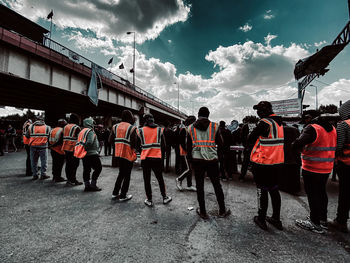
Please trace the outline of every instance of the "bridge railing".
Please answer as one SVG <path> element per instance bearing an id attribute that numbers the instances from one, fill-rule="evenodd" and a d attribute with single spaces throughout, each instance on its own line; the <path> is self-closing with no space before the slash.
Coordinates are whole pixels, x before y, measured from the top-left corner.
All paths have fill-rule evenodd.
<path id="1" fill-rule="evenodd" d="M 70 49 L 51 39 L 45 36 L 44 37 L 43 45 L 67 57 L 74 62 L 91 68 L 94 63 L 99 69 L 103 76 L 114 80 L 120 83 L 129 88 L 134 90 L 155 101 L 183 115 L 187 115 L 179 110 L 171 105 L 158 98 L 152 94 L 131 83 L 127 80 L 104 68 L 98 65 L 92 61 L 77 53 Z"/>

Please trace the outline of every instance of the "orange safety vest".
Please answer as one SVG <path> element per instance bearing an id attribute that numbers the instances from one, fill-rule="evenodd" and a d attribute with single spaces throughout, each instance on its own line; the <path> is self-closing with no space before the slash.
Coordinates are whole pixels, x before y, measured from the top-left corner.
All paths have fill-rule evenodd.
<path id="1" fill-rule="evenodd" d="M 270 125 L 268 137 L 259 136 L 253 148 L 250 156 L 250 160 L 255 163 L 263 165 L 273 165 L 280 164 L 284 163 L 284 133 L 283 126 L 278 124 L 277 122 L 270 118 L 264 118 L 260 120 Z M 275 116 L 274 114 L 269 116 Z"/>
<path id="2" fill-rule="evenodd" d="M 43 146 L 47 144 L 50 131 L 50 127 L 46 125 L 42 125 L 38 126 L 36 125 L 32 125 L 29 127 L 30 131 L 29 146 Z"/>
<path id="3" fill-rule="evenodd" d="M 58 142 L 63 132 L 63 128 L 59 127 L 57 127 L 53 129 L 52 130 L 49 137 L 49 143 L 52 145 Z M 62 145 L 57 145 L 55 146 L 50 148 L 53 150 L 58 153 L 62 155 L 66 154 L 65 153 L 62 149 Z"/>
<path id="4" fill-rule="evenodd" d="M 193 159 L 214 160 L 218 160 L 216 144 L 215 140 L 216 134 L 218 130 L 217 124 L 213 122 L 210 122 L 208 127 L 206 131 L 201 131 L 196 129 L 193 124 L 188 127 L 188 130 L 190 134 L 192 142 L 192 155 Z"/>
<path id="5" fill-rule="evenodd" d="M 136 160 L 137 158 L 135 150 L 131 148 L 130 143 L 131 134 L 135 131 L 136 127 L 126 122 L 121 122 L 121 123 L 114 125 L 113 128 L 115 136 L 114 142 L 115 146 L 115 157 L 118 157 L 126 159 L 132 162 Z"/>
<path id="6" fill-rule="evenodd" d="M 350 165 L 350 144 L 345 144 L 343 150 L 342 155 L 337 157 L 337 160 L 342 162 L 347 165 Z M 350 127 L 350 118 L 349 120 L 345 120 L 344 122 L 348 124 Z"/>
<path id="7" fill-rule="evenodd" d="M 76 130 L 79 129 L 79 126 L 75 124 L 67 124 L 63 129 L 63 139 L 62 150 L 65 151 L 73 152 L 74 150 L 75 145 L 78 138 L 73 136 L 76 134 Z"/>
<path id="8" fill-rule="evenodd" d="M 22 134 L 23 136 L 23 143 L 24 145 L 28 145 L 29 143 L 29 138 L 28 138 L 25 136 L 29 126 L 30 126 L 30 122 L 26 121 L 23 126 Z"/>
<path id="9" fill-rule="evenodd" d="M 185 156 L 187 155 L 187 151 L 180 145 L 182 144 L 179 144 L 180 154 L 180 156 Z M 186 137 L 185 141 L 186 143 L 187 137 L 187 132 L 186 128 L 182 128 L 184 127 L 180 128 L 179 135 L 180 135 L 183 129 L 186 131 Z"/>
<path id="10" fill-rule="evenodd" d="M 302 152 L 301 159 L 302 157 L 302 169 L 312 172 L 317 173 L 328 174 L 333 170 L 337 140 L 337 135 L 336 130 L 333 126 L 333 130 L 330 132 L 325 131 L 323 127 L 317 124 L 310 124 L 315 130 L 317 135 L 316 140 L 312 143 L 305 146 Z"/>
<path id="11" fill-rule="evenodd" d="M 141 141 L 141 146 L 142 150 L 140 159 L 144 161 L 147 157 L 154 158 L 161 158 L 161 139 L 163 132 L 164 128 L 159 127 L 153 128 L 147 127 L 147 126 L 140 129 L 139 129 Z"/>
<path id="12" fill-rule="evenodd" d="M 89 128 L 84 128 L 83 131 L 82 129 L 78 135 L 78 138 L 76 144 L 74 148 L 74 156 L 77 158 L 83 158 L 86 156 L 87 152 L 85 148 L 85 146 L 87 139 L 88 133 L 93 130 Z"/>

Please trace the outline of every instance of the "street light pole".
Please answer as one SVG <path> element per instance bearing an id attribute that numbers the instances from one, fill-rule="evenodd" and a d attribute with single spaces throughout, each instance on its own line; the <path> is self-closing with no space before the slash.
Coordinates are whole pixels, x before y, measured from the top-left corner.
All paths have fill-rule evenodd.
<path id="1" fill-rule="evenodd" d="M 316 86 L 312 84 L 309 85 L 315 88 L 315 96 L 316 94 L 315 102 L 316 110 L 318 110 L 318 95 L 317 86 Z"/>
<path id="2" fill-rule="evenodd" d="M 178 87 L 177 92 L 178 90 L 177 94 L 178 96 L 177 105 L 177 109 L 179 112 L 179 83 L 178 82 L 174 82 L 175 86 L 177 83 L 177 89 Z"/>
<path id="3" fill-rule="evenodd" d="M 133 50 L 133 88 L 135 88 L 135 51 L 136 47 L 135 44 L 136 46 L 135 42 L 136 44 L 135 39 L 135 35 L 136 35 L 134 31 L 130 31 L 126 33 L 129 34 L 134 34 Z"/>

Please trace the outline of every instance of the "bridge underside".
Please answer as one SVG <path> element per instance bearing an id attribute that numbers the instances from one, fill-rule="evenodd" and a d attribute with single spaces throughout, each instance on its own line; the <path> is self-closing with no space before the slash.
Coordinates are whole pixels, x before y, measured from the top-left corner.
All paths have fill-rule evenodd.
<path id="1" fill-rule="evenodd" d="M 83 117 L 90 116 L 105 116 L 120 117 L 123 110 L 127 108 L 100 100 L 98 107 L 94 106 L 89 100 L 88 96 L 64 90 L 29 80 L 2 72 L 0 72 L 0 105 L 11 106 L 22 108 L 27 108 L 45 111 L 47 122 L 54 126 L 58 118 L 64 117 L 66 113 L 76 113 Z M 157 123 L 164 125 L 169 121 L 175 123 L 179 121 L 172 117 L 151 109 L 150 111 L 154 116 Z M 130 109 L 135 114 L 139 115 L 143 112 Z"/>

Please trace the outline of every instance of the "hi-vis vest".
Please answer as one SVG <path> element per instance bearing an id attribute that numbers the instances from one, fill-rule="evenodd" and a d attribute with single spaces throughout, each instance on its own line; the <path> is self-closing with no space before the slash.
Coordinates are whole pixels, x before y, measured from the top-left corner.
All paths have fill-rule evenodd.
<path id="1" fill-rule="evenodd" d="M 23 126 L 22 132 L 23 138 L 23 143 L 24 145 L 28 145 L 29 143 L 29 138 L 28 138 L 25 136 L 28 129 L 31 123 L 28 121 L 26 121 Z"/>
<path id="2" fill-rule="evenodd" d="M 335 157 L 336 146 L 337 140 L 337 135 L 336 130 L 333 126 L 333 130 L 331 132 L 327 132 L 323 127 L 317 124 L 310 124 L 315 130 L 317 135 L 316 140 L 312 143 L 305 146 L 302 152 L 302 169 L 312 172 L 326 174 L 330 173 L 333 169 Z"/>
<path id="3" fill-rule="evenodd" d="M 50 131 L 50 127 L 46 125 L 36 125 L 32 124 L 29 128 L 30 134 L 29 142 L 29 146 L 43 146 L 47 144 Z"/>
<path id="4" fill-rule="evenodd" d="M 270 126 L 269 131 L 268 137 L 259 136 L 253 148 L 251 153 L 250 160 L 255 163 L 263 165 L 273 165 L 280 164 L 284 163 L 284 135 L 283 126 L 277 124 L 277 122 L 270 118 L 264 118 L 260 120 L 266 123 Z"/>
<path id="5" fill-rule="evenodd" d="M 77 137 L 74 137 L 74 134 L 76 134 L 76 130 L 79 129 L 79 126 L 75 124 L 68 124 L 64 127 L 63 132 L 63 139 L 62 150 L 65 151 L 73 152 L 74 150 L 75 145 L 77 141 Z"/>
<path id="6" fill-rule="evenodd" d="M 216 134 L 218 130 L 218 125 L 211 121 L 206 131 L 204 131 L 197 129 L 193 126 L 193 124 L 188 127 L 188 131 L 191 137 L 192 141 L 192 158 L 195 159 L 208 160 L 217 160 L 218 158 L 215 140 Z"/>
<path id="7" fill-rule="evenodd" d="M 347 165 L 350 165 L 350 144 L 345 144 L 343 150 L 342 155 L 337 157 L 337 160 L 342 162 Z M 345 120 L 344 122 L 348 124 L 350 127 L 350 118 L 349 120 Z"/>
<path id="8" fill-rule="evenodd" d="M 57 127 L 53 129 L 52 130 L 49 137 L 49 143 L 52 145 L 58 142 L 63 132 L 63 128 L 59 127 Z M 62 145 L 57 145 L 53 147 L 50 148 L 53 150 L 62 155 L 66 154 L 62 150 Z"/>
<path id="9" fill-rule="evenodd" d="M 163 132 L 164 129 L 160 127 L 152 128 L 146 126 L 138 130 L 139 131 L 141 140 L 141 146 L 142 150 L 140 159 L 144 161 L 147 157 L 154 158 L 161 158 L 161 139 Z"/>
<path id="10" fill-rule="evenodd" d="M 87 139 L 88 133 L 92 131 L 92 129 L 88 128 L 83 128 L 78 135 L 78 138 L 76 144 L 74 148 L 74 156 L 77 158 L 83 158 L 86 156 L 87 152 L 85 148 L 85 146 Z"/>
<path id="11" fill-rule="evenodd" d="M 126 159 L 132 162 L 136 160 L 137 158 L 135 150 L 132 149 L 130 145 L 130 141 L 131 135 L 134 131 L 136 127 L 126 122 L 122 122 L 113 126 L 113 130 L 115 135 L 114 143 L 115 145 L 115 157 L 118 157 Z"/>
<path id="12" fill-rule="evenodd" d="M 185 156 L 187 155 L 187 151 L 180 145 L 182 144 L 179 144 L 180 154 L 180 156 Z M 186 132 L 185 140 L 185 144 L 186 144 L 187 138 L 187 130 L 185 126 L 181 127 L 180 128 L 179 135 L 181 134 L 182 130 L 185 130 Z"/>

